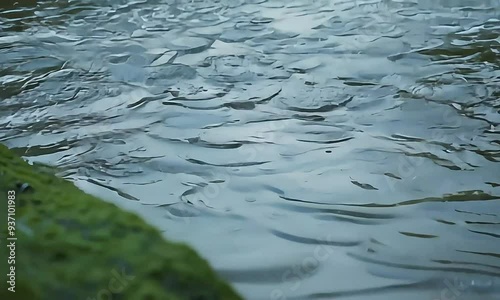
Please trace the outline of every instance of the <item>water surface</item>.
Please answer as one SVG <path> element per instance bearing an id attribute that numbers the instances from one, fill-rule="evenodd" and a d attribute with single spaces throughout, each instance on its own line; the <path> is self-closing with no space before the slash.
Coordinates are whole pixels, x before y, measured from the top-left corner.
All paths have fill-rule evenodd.
<path id="1" fill-rule="evenodd" d="M 191 244 L 248 299 L 500 299 L 500 58 L 500 0 L 441 0 L 302 0 L 290 1 L 266 0 L 199 1 L 195 0 L 23 1 L 14 6 L 9 0 L 0 9 L 0 140 L 28 159 L 58 165 L 63 176 L 74 181 L 80 188 L 140 214 L 170 238 Z"/>

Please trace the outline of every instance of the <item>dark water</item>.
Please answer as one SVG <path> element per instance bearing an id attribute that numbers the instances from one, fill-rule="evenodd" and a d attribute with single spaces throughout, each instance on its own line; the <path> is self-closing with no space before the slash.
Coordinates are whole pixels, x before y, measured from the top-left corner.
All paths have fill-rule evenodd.
<path id="1" fill-rule="evenodd" d="M 403 299 L 407 300 L 500 299 L 500 0 L 457 0 L 289 1 L 265 0 L 188 1 L 158 0 L 126 1 L 68 0 L 64 1 L 3 1 L 0 17 L 0 140 L 30 160 L 55 164 L 81 188 L 140 214 L 171 238 L 193 244 L 247 299 Z"/>

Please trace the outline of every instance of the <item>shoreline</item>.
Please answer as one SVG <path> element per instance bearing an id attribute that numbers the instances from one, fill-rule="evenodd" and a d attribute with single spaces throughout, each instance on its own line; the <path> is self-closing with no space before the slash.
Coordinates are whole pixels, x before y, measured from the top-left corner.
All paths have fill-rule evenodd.
<path id="1" fill-rule="evenodd" d="M 116 299 L 195 299 L 242 299 L 231 286 L 220 278 L 203 258 L 187 245 L 167 241 L 158 231 L 135 214 L 121 209 L 115 205 L 83 192 L 72 183 L 36 166 L 32 166 L 4 146 L 0 144 L 0 191 L 2 210 L 0 218 L 0 264 L 3 270 L 10 271 L 14 266 L 13 282 L 9 285 L 9 273 L 5 272 L 0 279 L 0 297 L 8 299 Z M 14 243 L 14 260 L 9 260 L 10 252 L 8 242 Z M 14 212 L 9 214 L 8 207 L 12 208 L 14 204 Z"/>

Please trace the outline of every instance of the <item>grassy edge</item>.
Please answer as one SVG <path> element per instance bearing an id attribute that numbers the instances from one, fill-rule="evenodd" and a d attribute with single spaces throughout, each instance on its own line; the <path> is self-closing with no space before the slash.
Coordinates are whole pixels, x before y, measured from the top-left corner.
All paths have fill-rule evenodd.
<path id="1" fill-rule="evenodd" d="M 133 214 L 81 191 L 70 182 L 30 165 L 4 146 L 0 145 L 0 224 L 1 243 L 0 248 L 0 264 L 2 272 L 0 298 L 7 299 L 109 299 L 154 299 L 241 299 L 229 285 L 220 279 L 207 263 L 188 246 L 165 240 L 158 231 Z M 16 281 L 16 294 L 7 290 L 7 274 L 8 248 L 2 244 L 7 242 L 7 208 L 8 191 L 15 191 L 16 253 L 15 265 Z"/>

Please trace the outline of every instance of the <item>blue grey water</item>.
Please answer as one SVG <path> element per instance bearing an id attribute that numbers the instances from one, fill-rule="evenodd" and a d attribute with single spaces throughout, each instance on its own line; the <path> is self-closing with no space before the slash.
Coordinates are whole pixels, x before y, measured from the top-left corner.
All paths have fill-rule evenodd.
<path id="1" fill-rule="evenodd" d="M 30 160 L 59 166 L 61 174 L 84 190 L 141 215 L 169 238 L 191 244 L 247 299 L 323 299 L 488 300 L 500 297 L 500 0 L 224 0 L 107 0 L 20 0 L 16 6 L 9 0 L 0 5 L 0 141 Z"/>

